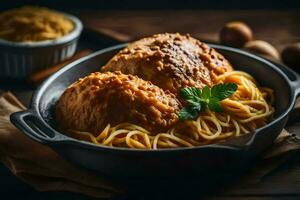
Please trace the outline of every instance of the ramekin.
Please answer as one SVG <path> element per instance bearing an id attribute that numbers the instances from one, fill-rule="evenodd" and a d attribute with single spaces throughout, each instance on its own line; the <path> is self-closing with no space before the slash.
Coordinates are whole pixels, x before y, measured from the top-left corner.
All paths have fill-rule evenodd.
<path id="1" fill-rule="evenodd" d="M 59 12 L 73 22 L 74 26 L 74 30 L 68 34 L 60 38 L 52 40 L 41 41 L 35 42 L 14 42 L 2 39 L 0 39 L 0 78 L 10 78 L 23 79 L 27 77 L 34 72 L 47 68 L 54 65 L 67 58 L 72 56 L 75 52 L 77 47 L 78 40 L 82 31 L 83 27 L 81 21 L 76 17 L 65 13 Z"/>

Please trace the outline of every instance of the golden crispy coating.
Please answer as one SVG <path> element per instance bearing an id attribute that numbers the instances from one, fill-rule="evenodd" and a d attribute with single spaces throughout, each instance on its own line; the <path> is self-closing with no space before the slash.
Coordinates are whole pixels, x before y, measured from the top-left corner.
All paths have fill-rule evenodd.
<path id="1" fill-rule="evenodd" d="M 222 74 L 227 71 L 232 71 L 232 68 L 229 62 L 220 54 L 205 44 L 187 35 L 183 36 L 179 34 L 167 34 L 159 34 L 139 40 L 128 45 L 128 47 L 122 50 L 117 54 L 103 67 L 102 71 L 115 71 L 119 70 L 123 73 L 136 75 L 140 78 L 151 81 L 154 84 L 177 95 L 179 89 L 183 87 L 194 86 L 202 88 L 206 85 L 211 85 L 217 75 Z"/>
<path id="2" fill-rule="evenodd" d="M 178 121 L 177 115 L 180 108 L 180 104 L 173 94 L 166 92 L 149 82 L 132 75 L 125 75 L 120 72 L 111 72 L 101 73 L 97 72 L 91 74 L 69 86 L 60 98 L 56 108 L 56 118 L 60 127 L 65 130 L 72 129 L 74 130 L 89 131 L 95 134 L 104 128 L 108 124 L 115 125 L 124 122 L 134 123 L 154 132 L 158 132 L 167 130 Z"/>

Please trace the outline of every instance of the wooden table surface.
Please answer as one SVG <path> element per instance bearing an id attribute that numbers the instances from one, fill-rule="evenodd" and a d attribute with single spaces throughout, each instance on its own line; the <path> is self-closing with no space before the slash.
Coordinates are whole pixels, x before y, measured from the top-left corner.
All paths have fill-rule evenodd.
<path id="1" fill-rule="evenodd" d="M 79 11 L 73 13 L 78 14 L 85 23 L 94 26 L 110 29 L 139 38 L 145 36 L 157 33 L 168 32 L 173 32 L 188 33 L 196 37 L 214 41 L 218 41 L 218 32 L 226 22 L 239 20 L 246 22 L 253 29 L 255 39 L 259 39 L 268 41 L 280 50 L 288 44 L 295 42 L 300 41 L 300 11 L 281 11 L 249 10 L 233 11 L 229 10 L 225 11 L 213 10 L 177 10 L 175 11 Z"/>
<path id="2" fill-rule="evenodd" d="M 224 23 L 229 21 L 236 20 L 244 21 L 250 25 L 254 31 L 255 38 L 268 41 L 280 50 L 288 44 L 295 42 L 300 42 L 300 12 L 294 11 L 270 11 L 256 10 L 250 11 L 246 10 L 240 11 L 186 10 L 182 11 L 178 10 L 174 11 L 100 11 L 71 11 L 82 19 L 84 23 L 90 26 L 109 29 L 138 38 L 156 33 L 171 32 L 189 33 L 193 36 L 207 40 L 218 42 L 218 32 Z M 300 199 L 300 152 L 295 152 L 284 164 L 258 182 L 242 181 L 243 179 L 247 179 L 247 176 L 240 177 L 240 181 L 228 185 L 219 192 L 220 187 L 213 195 L 208 197 L 208 199 L 248 199 L 252 200 L 261 199 Z M 13 89 L 19 97 L 27 104 L 31 96 L 32 88 L 22 87 L 9 83 L 0 85 L 0 89 Z M 58 195 L 52 199 L 60 199 Z M 103 48 L 100 43 L 99 48 Z M 197 199 L 201 199 L 200 195 Z"/>

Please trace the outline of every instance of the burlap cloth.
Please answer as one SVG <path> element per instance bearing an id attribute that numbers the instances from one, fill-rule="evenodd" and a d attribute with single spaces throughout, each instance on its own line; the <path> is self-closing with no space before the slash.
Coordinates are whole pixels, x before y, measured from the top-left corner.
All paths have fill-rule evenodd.
<path id="1" fill-rule="evenodd" d="M 66 191 L 79 192 L 90 196 L 99 197 L 110 197 L 114 194 L 119 191 L 116 186 L 94 175 L 77 168 L 60 158 L 54 151 L 47 147 L 37 143 L 31 140 L 18 131 L 10 122 L 9 117 L 11 113 L 26 109 L 17 99 L 13 94 L 7 92 L 0 95 L 0 157 L 2 162 L 17 176 L 40 191 Z M 251 182 L 258 182 L 265 176 L 284 162 L 286 155 L 300 148 L 300 141 L 296 135 L 283 130 L 274 143 L 269 149 L 261 158 L 263 164 L 258 165 L 251 174 L 247 176 L 247 180 Z"/>
<path id="2" fill-rule="evenodd" d="M 23 134 L 10 123 L 9 117 L 11 113 L 26 109 L 11 92 L 7 92 L 0 95 L 0 159 L 5 166 L 16 176 L 39 191 L 67 191 L 81 193 L 89 196 L 101 198 L 109 198 L 120 191 L 118 187 L 107 181 L 91 173 L 81 169 L 79 169 L 60 158 L 58 154 L 48 147 L 35 142 L 30 139 Z"/>

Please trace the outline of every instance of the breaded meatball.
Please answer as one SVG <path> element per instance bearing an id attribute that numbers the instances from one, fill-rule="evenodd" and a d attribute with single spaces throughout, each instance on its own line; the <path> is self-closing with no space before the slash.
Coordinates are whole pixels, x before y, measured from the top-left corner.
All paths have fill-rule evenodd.
<path id="1" fill-rule="evenodd" d="M 64 131 L 69 129 L 83 131 L 88 131 L 95 134 L 104 128 L 108 124 L 114 125 L 125 122 L 132 123 L 142 126 L 148 130 L 156 133 L 162 131 L 166 131 L 178 121 L 178 113 L 181 106 L 173 93 L 166 92 L 149 82 L 132 75 L 125 75 L 120 72 L 107 72 L 103 73 L 97 72 L 89 75 L 81 79 L 68 87 L 60 98 L 56 108 L 56 118 L 59 125 Z"/>
<path id="2" fill-rule="evenodd" d="M 154 84 L 177 95 L 180 88 L 194 86 L 201 88 L 206 85 L 211 86 L 216 76 L 232 70 L 230 63 L 220 54 L 205 44 L 187 35 L 173 34 L 166 33 L 164 34 L 159 34 L 139 40 L 128 45 L 128 47 L 122 50 L 111 59 L 102 69 L 104 71 L 115 71 L 119 70 L 123 73 L 137 75 L 139 78 L 150 81 Z"/>

